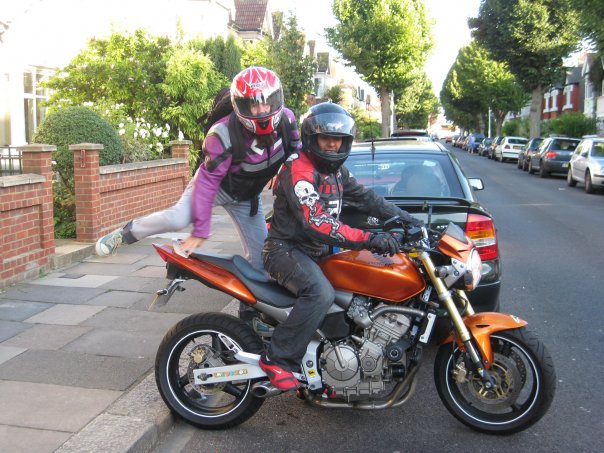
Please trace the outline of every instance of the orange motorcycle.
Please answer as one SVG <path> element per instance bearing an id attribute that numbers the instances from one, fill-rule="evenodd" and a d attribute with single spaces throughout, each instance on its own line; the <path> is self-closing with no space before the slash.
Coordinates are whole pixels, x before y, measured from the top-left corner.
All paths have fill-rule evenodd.
<path id="1" fill-rule="evenodd" d="M 400 407 L 411 397 L 425 346 L 436 344 L 434 379 L 439 396 L 450 413 L 467 426 L 486 433 L 513 433 L 528 428 L 546 413 L 554 397 L 556 380 L 552 358 L 538 338 L 526 328 L 527 322 L 512 315 L 493 312 L 475 313 L 466 295 L 476 287 L 481 277 L 481 260 L 473 243 L 457 225 L 451 223 L 441 232 L 420 228 L 406 228 L 395 217 L 384 228 L 401 233 L 401 252 L 391 257 L 380 256 L 367 251 L 342 251 L 322 259 L 320 266 L 336 290 L 336 299 L 307 350 L 296 376 L 302 385 L 297 394 L 311 404 L 322 407 L 374 410 Z M 162 398 L 171 410 L 190 424 L 207 429 L 225 429 L 241 424 L 257 412 L 266 398 L 281 394 L 270 383 L 258 364 L 259 355 L 270 338 L 270 331 L 261 337 L 252 327 L 235 317 L 221 313 L 194 314 L 177 323 L 165 336 L 158 350 L 155 366 L 156 382 Z M 175 253 L 172 246 L 154 246 L 166 263 L 170 285 L 158 293 L 156 304 L 164 304 L 185 279 L 194 279 L 256 308 L 265 323 L 276 325 L 286 319 L 295 299 L 291 293 L 251 267 L 243 257 L 195 253 L 186 258 Z"/>

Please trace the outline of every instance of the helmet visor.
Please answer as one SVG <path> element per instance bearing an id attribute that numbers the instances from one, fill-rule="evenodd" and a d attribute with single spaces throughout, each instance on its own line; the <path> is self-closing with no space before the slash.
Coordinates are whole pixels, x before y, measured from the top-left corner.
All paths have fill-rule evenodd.
<path id="1" fill-rule="evenodd" d="M 349 116 L 334 112 L 328 112 L 324 113 L 313 115 L 306 119 L 306 128 L 305 132 L 311 134 L 321 134 L 335 136 L 349 136 L 354 137 L 356 128 L 354 119 Z"/>
<path id="2" fill-rule="evenodd" d="M 267 95 L 263 92 L 259 91 L 252 96 L 248 97 L 235 97 L 234 101 L 237 107 L 238 113 L 245 118 L 256 119 L 270 117 L 279 111 L 283 104 L 283 99 L 282 90 L 278 89 Z"/>

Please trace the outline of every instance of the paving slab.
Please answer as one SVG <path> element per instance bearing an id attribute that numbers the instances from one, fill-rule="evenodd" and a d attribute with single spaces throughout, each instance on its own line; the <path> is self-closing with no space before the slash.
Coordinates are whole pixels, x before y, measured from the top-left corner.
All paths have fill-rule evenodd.
<path id="1" fill-rule="evenodd" d="M 152 278 L 159 279 L 164 279 L 166 275 L 166 270 L 165 266 L 150 266 L 148 265 L 128 274 L 129 276 L 140 277 Z"/>
<path id="2" fill-rule="evenodd" d="M 113 330 L 101 329 L 94 329 L 79 338 L 75 341 L 63 348 L 63 351 L 74 351 L 89 354 L 113 356 L 114 357 L 126 357 L 141 358 L 145 357 L 154 358 L 164 333 L 158 332 L 154 333 L 146 332 L 125 332 Z"/>
<path id="3" fill-rule="evenodd" d="M 106 289 L 90 288 L 80 288 L 74 287 L 66 291 L 64 287 L 38 285 L 22 284 L 10 288 L 0 295 L 0 300 L 13 300 L 36 301 L 50 303 L 79 304 L 83 303 L 107 291 Z"/>
<path id="4" fill-rule="evenodd" d="M 3 342 L 0 346 L 0 364 L 1 364 L 26 351 L 28 349 L 26 348 L 10 346 L 6 346 Z"/>
<path id="5" fill-rule="evenodd" d="M 165 282 L 165 278 L 156 278 L 134 277 L 127 276 L 115 279 L 101 286 L 106 290 L 114 290 L 131 291 L 145 293 L 154 293 L 163 286 Z"/>
<path id="6" fill-rule="evenodd" d="M 37 302 L 10 300 L 0 302 L 0 319 L 10 321 L 22 321 L 34 315 L 51 307 L 52 304 Z"/>
<path id="7" fill-rule="evenodd" d="M 105 309 L 107 307 L 101 306 L 75 305 L 61 304 L 56 304 L 48 309 L 25 320 L 26 323 L 57 324 L 55 325 L 78 325 Z"/>
<path id="8" fill-rule="evenodd" d="M 0 368 L 0 379 L 16 381 L 41 383 L 72 387 L 124 391 L 150 371 L 153 366 L 154 358 L 132 358 L 99 356 L 75 352 L 28 350 L 2 364 Z M 24 389 L 29 386 L 21 384 Z"/>
<path id="9" fill-rule="evenodd" d="M 142 301 L 146 303 L 151 300 L 153 296 L 147 293 L 142 294 L 137 292 L 115 290 L 117 291 L 108 291 L 86 302 L 87 305 L 95 305 L 111 307 L 130 308 L 137 302 Z"/>
<path id="10" fill-rule="evenodd" d="M 5 321 L 0 321 L 0 343 L 10 338 L 31 327 L 30 325 L 21 322 Z"/>
<path id="11" fill-rule="evenodd" d="M 100 262 L 83 262 L 69 268 L 68 272 L 72 274 L 85 274 L 111 276 L 123 276 L 128 275 L 144 266 L 139 262 L 132 264 L 98 263 Z"/>
<path id="12" fill-rule="evenodd" d="M 115 391 L 62 386 L 40 383 L 32 383 L 28 385 L 8 380 L 9 381 L 0 381 L 0 399 L 5 407 L 11 407 L 10 411 L 0 410 L 0 424 L 55 431 L 76 432 L 81 429 L 104 410 L 122 394 Z"/>
<path id="13" fill-rule="evenodd" d="M 130 246 L 125 246 L 123 251 L 121 247 L 119 253 L 105 257 L 100 257 L 96 255 L 91 255 L 82 261 L 92 263 L 115 264 L 132 264 L 136 263 L 147 256 L 147 254 L 137 253 L 130 253 L 125 249 Z"/>
<path id="14" fill-rule="evenodd" d="M 0 451 L 14 453 L 52 453 L 66 441 L 73 434 L 65 432 L 46 430 L 0 425 Z"/>
<path id="15" fill-rule="evenodd" d="M 11 346 L 29 349 L 50 350 L 58 350 L 92 329 L 91 327 L 59 325 L 43 324 L 37 324 L 5 341 L 0 346 Z"/>
<path id="16" fill-rule="evenodd" d="M 149 311 L 127 310 L 112 307 L 108 307 L 100 313 L 84 322 L 83 325 L 105 329 L 117 330 L 125 332 L 140 332 L 165 333 L 177 322 L 184 317 L 183 314 L 173 313 L 161 313 Z"/>
<path id="17" fill-rule="evenodd" d="M 120 277 L 114 275 L 114 276 L 74 273 L 54 273 L 30 282 L 30 284 L 37 285 L 53 286 L 73 288 L 73 287 L 86 288 L 98 288 Z"/>

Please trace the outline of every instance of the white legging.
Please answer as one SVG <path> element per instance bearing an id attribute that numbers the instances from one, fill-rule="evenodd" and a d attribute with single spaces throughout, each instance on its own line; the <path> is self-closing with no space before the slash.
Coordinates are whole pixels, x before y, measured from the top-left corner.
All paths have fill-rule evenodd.
<path id="1" fill-rule="evenodd" d="M 255 216 L 250 216 L 251 201 L 236 201 L 221 188 L 214 199 L 213 206 L 220 206 L 224 208 L 233 221 L 242 243 L 245 257 L 255 268 L 264 272 L 261 254 L 267 231 L 261 198 L 259 200 L 258 211 Z M 151 235 L 182 230 L 192 222 L 192 198 L 193 188 L 195 177 L 189 183 L 177 203 L 170 208 L 142 217 L 133 220 L 129 229 L 136 240 L 141 240 Z"/>

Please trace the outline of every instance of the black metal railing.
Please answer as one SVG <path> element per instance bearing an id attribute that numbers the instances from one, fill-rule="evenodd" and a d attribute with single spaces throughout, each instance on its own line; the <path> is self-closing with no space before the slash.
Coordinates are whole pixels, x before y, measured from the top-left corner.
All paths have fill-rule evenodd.
<path id="1" fill-rule="evenodd" d="M 22 174 L 22 157 L 20 152 L 14 147 L 7 145 L 0 145 L 0 176 L 6 176 L 18 174 Z"/>

